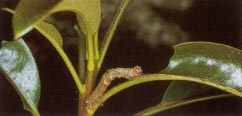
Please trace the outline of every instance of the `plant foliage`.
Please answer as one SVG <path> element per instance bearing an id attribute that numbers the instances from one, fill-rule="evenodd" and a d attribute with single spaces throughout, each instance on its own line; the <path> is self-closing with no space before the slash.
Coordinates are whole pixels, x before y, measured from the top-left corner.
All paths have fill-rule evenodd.
<path id="1" fill-rule="evenodd" d="M 80 115 L 93 115 L 99 106 L 109 98 L 115 94 L 125 89 L 138 84 L 145 83 L 153 81 L 172 80 L 160 102 L 156 105 L 136 114 L 139 115 L 150 115 L 172 108 L 196 102 L 226 97 L 234 95 L 242 98 L 242 51 L 238 49 L 222 44 L 207 42 L 189 42 L 180 44 L 173 46 L 175 52 L 169 62 L 167 68 L 156 74 L 143 74 L 134 79 L 115 86 L 103 94 L 97 95 L 100 100 L 95 100 L 92 108 L 86 106 L 86 101 L 93 90 L 95 81 L 104 59 L 108 48 L 123 12 L 128 3 L 128 0 L 123 0 L 113 21 L 110 26 L 99 50 L 99 42 L 98 34 L 101 17 L 101 9 L 100 0 L 21 0 L 14 11 L 9 11 L 13 13 L 13 19 L 12 21 L 15 41 L 9 42 L 3 42 L 0 51 L 0 68 L 2 72 L 14 87 L 21 97 L 25 109 L 29 111 L 34 115 L 39 116 L 38 105 L 40 94 L 40 84 L 37 67 L 33 57 L 28 47 L 22 39 L 19 39 L 33 29 L 38 30 L 53 46 L 62 58 L 70 72 L 76 85 L 80 95 L 79 112 Z M 76 13 L 78 27 L 80 27 L 78 34 L 82 33 L 86 36 L 84 41 L 79 37 L 80 41 L 79 50 L 80 51 L 79 57 L 80 65 L 78 70 L 82 70 L 83 74 L 78 74 L 69 58 L 66 54 L 63 48 L 63 40 L 59 31 L 55 26 L 45 21 L 50 15 L 61 11 L 68 11 Z M 198 96 L 205 93 L 217 89 L 227 92 L 215 95 Z M 120 77 L 120 75 L 108 72 L 115 77 Z M 108 82 L 104 79 L 103 83 Z M 98 53 L 101 52 L 100 58 Z M 94 98 L 96 97 L 94 93 Z"/>

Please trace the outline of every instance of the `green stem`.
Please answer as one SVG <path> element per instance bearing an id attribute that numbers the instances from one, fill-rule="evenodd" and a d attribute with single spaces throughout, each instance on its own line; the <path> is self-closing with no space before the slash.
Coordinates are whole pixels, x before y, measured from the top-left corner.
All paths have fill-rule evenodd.
<path id="1" fill-rule="evenodd" d="M 34 111 L 28 110 L 29 111 L 30 111 L 33 116 L 40 116 L 40 114 L 37 109 L 34 109 Z"/>
<path id="2" fill-rule="evenodd" d="M 50 38 L 52 37 L 46 37 L 46 38 L 55 48 L 61 57 L 64 61 L 73 78 L 80 93 L 84 93 L 85 89 L 85 88 L 81 82 L 78 75 L 71 62 L 67 55 L 58 43 L 53 39 Z M 34 27 L 41 33 L 45 33 L 45 31 L 38 27 L 38 25 Z"/>
<path id="3" fill-rule="evenodd" d="M 84 83 L 86 75 L 86 62 L 85 58 L 86 52 L 85 53 L 86 47 L 86 43 L 84 33 L 81 32 L 80 28 L 76 25 L 74 28 L 78 34 L 79 40 L 78 48 L 79 54 L 79 64 L 78 62 L 79 66 L 78 64 L 79 69 L 78 67 L 79 72 L 79 76 L 80 80 Z"/>
<path id="4" fill-rule="evenodd" d="M 159 104 L 149 108 L 140 112 L 135 114 L 135 116 L 139 116 L 143 115 L 141 116 L 153 115 L 160 112 L 170 109 L 177 107 L 182 106 L 193 103 L 198 102 L 209 100 L 228 97 L 234 96 L 231 94 L 219 94 L 221 95 L 217 95 L 202 97 L 196 98 L 185 100 L 176 101 L 172 102 L 162 103 Z"/>
<path id="5" fill-rule="evenodd" d="M 93 81 L 95 80 L 94 73 L 96 69 L 96 63 L 94 59 L 95 55 L 94 40 L 95 36 L 92 36 L 92 38 L 88 38 L 88 46 L 87 44 L 88 48 L 88 55 L 87 66 L 87 70 L 85 71 L 87 71 L 86 75 L 87 74 L 86 80 L 85 82 L 87 91 L 86 89 L 86 91 L 87 97 L 90 94 L 93 88 L 95 82 Z"/>
<path id="6" fill-rule="evenodd" d="M 89 74 L 87 74 L 86 87 L 87 88 L 86 92 L 88 95 L 89 97 L 89 95 L 93 89 L 93 79 L 94 73 L 95 72 L 91 71 L 86 72 Z"/>
<path id="7" fill-rule="evenodd" d="M 94 71 L 95 67 L 94 56 L 94 37 L 92 36 L 95 36 L 90 34 L 92 33 L 88 33 L 87 36 L 87 53 L 88 57 L 87 62 L 87 70 L 90 71 Z"/>
<path id="8" fill-rule="evenodd" d="M 80 93 L 83 93 L 85 89 L 80 80 L 78 75 L 73 66 L 70 60 L 66 54 L 63 50 L 63 49 L 58 46 L 60 45 L 55 45 L 55 43 L 53 44 L 53 42 L 50 42 L 54 45 L 52 46 L 56 46 L 55 47 L 60 55 L 64 61 L 70 72 L 74 80 L 74 82 L 75 82 Z M 51 41 L 53 40 L 48 40 Z"/>
<path id="9" fill-rule="evenodd" d="M 79 43 L 78 47 L 79 53 L 79 63 L 78 67 L 79 65 L 78 71 L 79 69 L 79 77 L 82 82 L 85 83 L 86 73 L 86 58 L 85 60 L 86 56 L 86 42 L 85 37 L 83 32 L 82 34 L 82 32 L 78 26 L 75 26 L 75 30 L 77 31 L 79 38 Z M 84 112 L 83 112 L 85 108 L 85 100 L 82 99 L 86 99 L 85 93 L 79 93 L 78 102 L 79 102 L 78 105 L 78 116 L 82 116 L 81 115 L 86 113 Z"/>
<path id="10" fill-rule="evenodd" d="M 93 82 L 94 82 L 92 78 L 94 73 L 89 71 L 87 72 L 86 89 L 86 90 L 79 99 L 79 108 L 80 108 L 79 112 L 79 116 L 84 116 L 82 115 L 87 116 L 91 116 L 90 112 L 88 112 L 86 104 L 86 101 L 88 97 L 91 93 L 93 88 Z"/>
<path id="11" fill-rule="evenodd" d="M 155 81 L 169 80 L 173 80 L 188 81 L 199 83 L 211 86 L 227 92 L 240 97 L 242 98 L 242 92 L 239 91 L 235 89 L 225 86 L 214 83 L 200 78 L 188 77 L 178 76 L 174 75 L 162 74 L 151 74 L 149 75 L 142 75 L 137 77 L 137 79 L 123 83 L 114 87 L 105 93 L 101 100 L 103 102 L 104 102 L 112 96 L 121 91 L 132 86 L 143 83 Z M 88 108 L 89 112 L 90 112 L 94 113 L 101 104 L 102 103 L 96 103 L 93 108 L 89 109 Z"/>
<path id="12" fill-rule="evenodd" d="M 99 53 L 99 48 L 98 43 L 99 45 L 98 40 L 98 33 L 95 33 L 94 38 L 94 46 L 95 58 L 94 57 L 95 61 L 99 60 L 99 56 L 100 58 Z"/>
<path id="13" fill-rule="evenodd" d="M 98 61 L 100 57 L 99 54 L 99 48 L 98 43 L 99 45 L 98 40 L 98 33 L 95 33 L 94 38 L 94 53 L 95 57 L 94 58 L 95 62 L 95 66 L 97 65 L 97 61 Z M 88 80 L 88 83 L 89 81 L 91 85 L 90 86 L 92 91 L 96 82 L 97 75 L 100 70 L 100 68 L 95 67 L 95 68 L 93 72 L 92 70 L 92 75 L 91 79 Z"/>
<path id="14" fill-rule="evenodd" d="M 101 68 L 102 64 L 107 52 L 109 46 L 114 34 L 119 23 L 124 11 L 125 10 L 127 5 L 129 1 L 130 0 L 123 0 L 116 14 L 115 15 L 115 16 L 103 40 L 101 45 L 101 49 L 100 52 L 101 50 L 100 58 L 97 64 L 97 67 L 100 68 Z"/>

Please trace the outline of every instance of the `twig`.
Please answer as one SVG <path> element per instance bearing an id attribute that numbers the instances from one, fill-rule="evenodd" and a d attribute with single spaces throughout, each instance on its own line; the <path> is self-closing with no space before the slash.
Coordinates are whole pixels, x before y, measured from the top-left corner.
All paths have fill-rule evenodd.
<path id="1" fill-rule="evenodd" d="M 118 25 L 125 9 L 128 4 L 129 0 L 123 0 L 117 12 L 114 17 L 113 21 L 112 22 L 108 29 L 108 30 L 102 42 L 100 50 L 101 51 L 100 54 L 100 58 L 97 64 L 98 68 L 101 68 L 101 66 L 106 55 L 106 53 L 110 44 L 111 41 L 113 37 L 114 33 L 115 32 Z"/>
<path id="2" fill-rule="evenodd" d="M 107 90 L 107 88 L 111 83 L 114 79 L 119 78 L 125 78 L 129 80 L 133 80 L 134 79 L 138 76 L 142 74 L 142 70 L 140 66 L 136 66 L 133 68 L 116 68 L 107 70 L 107 72 L 103 74 L 101 80 L 98 85 L 92 93 L 88 98 L 86 102 L 88 107 L 88 108 L 92 108 L 95 103 L 101 103 L 101 98 L 106 90 Z"/>

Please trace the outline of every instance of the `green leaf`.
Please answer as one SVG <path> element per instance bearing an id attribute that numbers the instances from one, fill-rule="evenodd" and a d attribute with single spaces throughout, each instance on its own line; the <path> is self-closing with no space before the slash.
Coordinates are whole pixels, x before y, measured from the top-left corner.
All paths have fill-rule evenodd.
<path id="1" fill-rule="evenodd" d="M 35 26 L 34 25 L 35 29 L 36 29 L 48 39 L 52 39 L 54 43 L 56 43 L 59 47 L 63 47 L 63 40 L 60 33 L 59 32 L 55 26 L 46 22 L 42 22 L 40 23 Z"/>
<path id="2" fill-rule="evenodd" d="M 187 76 L 191 76 L 195 78 L 201 78 L 212 82 L 216 84 L 219 84 L 233 88 L 242 91 L 242 52 L 241 50 L 224 45 L 215 43 L 205 42 L 188 42 L 190 43 L 185 43 L 174 46 L 175 52 L 174 56 L 171 58 L 168 66 L 162 73 L 178 75 Z M 200 84 L 182 81 L 173 81 L 169 86 L 164 95 L 162 102 L 166 102 L 179 100 L 197 95 L 212 90 L 213 88 Z"/>
<path id="3" fill-rule="evenodd" d="M 141 116 L 141 115 L 145 116 L 149 115 L 149 116 L 163 111 L 173 108 L 186 105 L 193 103 L 199 102 L 207 100 L 211 100 L 215 99 L 229 97 L 234 95 L 228 94 L 220 94 L 218 95 L 212 95 L 208 96 L 189 99 L 174 101 L 161 103 L 154 106 L 146 109 L 142 111 L 135 114 L 135 116 Z"/>
<path id="4" fill-rule="evenodd" d="M 2 72 L 7 78 L 14 87 L 20 96 L 23 103 L 25 109 L 31 112 L 34 116 L 38 116 L 39 114 L 38 110 L 38 106 L 40 94 L 40 83 L 38 70 L 34 59 L 28 47 L 22 39 L 18 39 L 20 40 L 10 42 L 6 42 L 6 41 L 2 42 L 2 46 L 0 50 L 0 68 Z"/>
<path id="5" fill-rule="evenodd" d="M 55 27 L 55 26 L 46 22 L 42 22 L 38 24 L 33 27 L 38 30 L 41 34 L 43 34 L 46 38 L 54 47 L 60 55 L 63 60 L 68 68 L 68 69 L 70 72 L 75 82 L 80 93 L 83 93 L 84 91 L 84 87 L 80 80 L 76 71 L 70 60 L 65 52 L 62 48 L 63 42 L 62 38 L 59 32 Z"/>
<path id="6" fill-rule="evenodd" d="M 230 90 L 225 88 L 230 88 L 237 89 L 241 94 L 242 83 L 241 64 L 242 54 L 241 50 L 236 49 L 225 45 L 213 43 L 205 42 L 188 42 L 190 43 L 185 43 L 174 46 L 175 52 L 174 56 L 171 59 L 168 66 L 162 73 L 180 75 L 186 78 L 186 76 L 204 79 L 204 81 L 208 81 L 214 83 L 216 88 L 217 85 L 221 85 L 225 87 L 224 91 L 230 92 Z M 225 96 L 223 94 L 214 96 L 202 97 L 198 98 L 194 97 L 215 89 L 206 85 L 202 84 L 185 81 L 173 81 L 169 86 L 166 91 L 161 103 L 153 107 L 147 109 L 137 114 L 140 115 L 150 115 L 169 109 L 176 107 L 185 105 L 196 102 L 201 101 L 220 98 Z"/>
<path id="7" fill-rule="evenodd" d="M 130 87 L 134 86 L 138 84 L 150 82 L 155 81 L 173 80 L 186 81 L 194 82 L 211 86 L 216 88 L 227 92 L 240 97 L 242 98 L 242 91 L 229 87 L 219 84 L 217 84 L 211 81 L 202 79 L 201 78 L 197 78 L 186 76 L 182 76 L 166 74 L 149 74 L 147 75 L 146 74 L 136 77 L 136 79 L 122 83 L 112 88 L 105 93 L 102 98 L 101 101 L 104 102 L 112 96 Z M 90 112 L 95 112 L 95 110 L 102 104 L 101 102 L 97 104 L 94 104 L 94 107 L 90 109 Z"/>
<path id="8" fill-rule="evenodd" d="M 195 82 L 199 84 L 207 85 L 224 91 L 240 97 L 242 97 L 241 80 L 242 71 L 241 70 L 241 50 L 230 47 L 225 45 L 206 42 L 191 42 L 189 43 L 181 44 L 174 47 L 175 49 L 175 55 L 173 56 L 167 69 L 162 72 L 170 74 L 156 74 L 142 75 L 138 77 L 132 81 L 125 82 L 119 85 L 112 88 L 105 93 L 101 100 L 103 102 L 115 94 L 121 91 L 130 87 L 138 84 L 145 83 L 153 81 L 172 80 L 184 81 Z M 102 104 L 95 104 L 91 112 L 93 112 Z M 185 103 L 180 102 L 179 104 L 187 104 L 192 102 L 188 100 L 183 102 Z M 195 91 L 191 88 L 190 92 L 183 93 L 189 95 Z M 178 100 L 170 101 L 169 102 L 177 102 L 182 100 L 178 96 Z M 176 67 L 179 67 L 180 70 L 170 70 Z M 168 107 L 176 107 L 174 106 L 170 106 L 166 105 L 168 109 Z M 199 75 L 195 75 L 197 71 Z M 203 86 L 202 89 L 207 87 Z M 185 94 L 182 99 L 185 98 Z M 173 98 L 176 99 L 176 97 Z M 183 66 L 178 66 L 181 65 Z M 192 100 L 194 99 L 189 99 Z"/>
<path id="9" fill-rule="evenodd" d="M 33 25 L 34 25 L 39 22 L 40 22 L 49 16 L 50 14 L 51 9 L 52 9 L 57 5 L 60 0 L 50 0 L 52 1 L 46 0 L 20 0 L 15 10 L 15 13 L 13 18 L 13 22 L 14 34 L 16 39 L 19 38 L 28 32 L 33 29 Z"/>
<path id="10" fill-rule="evenodd" d="M 13 18 L 14 34 L 16 39 L 22 36 L 32 29 L 33 29 L 35 25 L 41 22 L 47 18 L 49 16 L 54 13 L 62 11 L 71 11 L 77 13 L 83 24 L 82 29 L 86 32 L 92 36 L 98 31 L 100 21 L 101 17 L 101 9 L 100 0 L 21 0 L 17 6 L 15 10 L 15 13 Z"/>
<path id="11" fill-rule="evenodd" d="M 48 23 L 43 21 L 38 24 L 34 25 L 34 28 L 38 30 L 41 34 L 43 34 L 46 38 L 54 47 L 60 55 L 64 61 L 68 68 L 68 69 L 72 75 L 80 93 L 83 93 L 84 91 L 84 87 L 80 81 L 80 80 L 77 73 L 74 68 L 74 67 L 71 62 L 64 50 L 62 48 L 63 44 L 63 40 L 60 33 L 59 32 L 54 25 Z M 15 11 L 11 10 L 13 9 L 6 8 L 4 8 L 2 9 L 13 14 L 15 14 Z"/>
<path id="12" fill-rule="evenodd" d="M 185 81 L 172 81 L 169 85 L 165 92 L 164 96 L 163 97 L 162 102 L 168 102 L 180 100 L 188 98 L 199 95 L 203 94 L 210 91 L 214 90 L 215 88 L 210 87 L 206 85 L 196 83 Z"/>

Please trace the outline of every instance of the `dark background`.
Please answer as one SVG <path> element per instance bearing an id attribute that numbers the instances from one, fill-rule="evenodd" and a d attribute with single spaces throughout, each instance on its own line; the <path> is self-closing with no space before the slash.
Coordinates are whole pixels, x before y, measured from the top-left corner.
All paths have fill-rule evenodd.
<path id="1" fill-rule="evenodd" d="M 177 22 L 185 31 L 189 32 L 191 37 L 189 41 L 208 41 L 226 44 L 237 48 L 242 49 L 242 35 L 241 31 L 242 19 L 242 5 L 240 0 L 195 0 L 192 7 L 185 12 L 178 15 L 163 9 L 158 8 L 154 8 L 155 12 L 160 13 L 160 17 L 165 17 L 165 19 Z M 44 116 L 75 116 L 77 112 L 78 93 L 74 83 L 65 65 L 54 49 L 38 32 L 32 31 L 24 37 L 31 49 L 36 59 L 39 69 L 42 87 L 41 92 L 41 97 L 39 107 L 40 112 Z M 146 43 L 140 39 L 136 39 L 135 30 L 128 28 L 126 22 L 121 22 L 109 49 L 100 74 L 103 74 L 107 69 L 115 67 L 132 67 L 135 65 L 139 65 L 143 67 L 145 73 L 151 73 L 158 72 L 167 65 L 169 57 L 172 55 L 172 51 L 171 47 L 163 44 L 161 44 L 152 48 Z M 159 102 L 169 82 L 153 82 L 132 87 L 118 94 L 111 98 L 97 111 L 96 115 L 130 115 L 149 106 L 151 106 Z M 216 115 L 225 116 L 229 115 L 238 116 L 242 114 L 242 102 L 241 98 L 235 97 L 231 97 L 216 100 L 201 102 L 180 107 L 163 112 L 156 115 L 174 115 L 178 116 L 186 115 L 211 116 Z M 16 116 L 14 115 L 23 116 L 30 115 L 28 112 L 23 110 L 21 101 L 14 89 L 2 75 L 0 77 L 0 115 L 5 116 Z M 0 12 L 0 40 L 12 40 L 11 14 L 1 11 Z M 77 64 L 77 49 L 74 44 L 64 46 L 66 51 L 74 63 L 72 64 Z M 14 8 L 17 2 L 16 0 L 0 0 L 0 7 L 7 7 Z M 115 80 L 112 86 L 126 80 Z M 105 32 L 104 28 L 100 32 L 101 38 Z M 68 36 L 68 34 L 64 33 L 64 37 Z M 74 16 L 71 14 L 67 16 Z"/>

